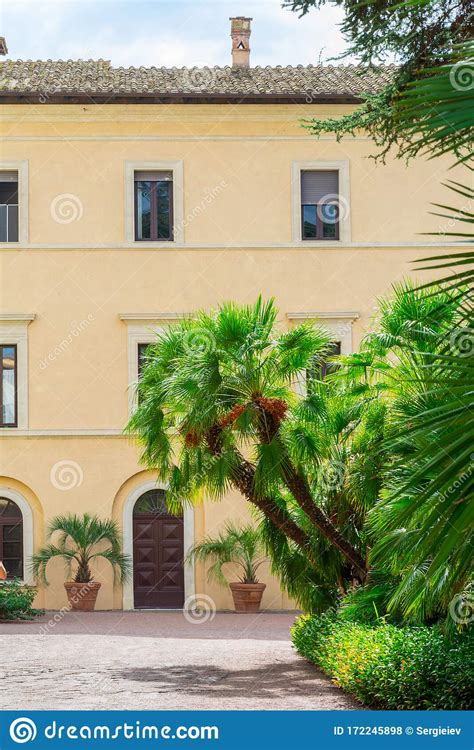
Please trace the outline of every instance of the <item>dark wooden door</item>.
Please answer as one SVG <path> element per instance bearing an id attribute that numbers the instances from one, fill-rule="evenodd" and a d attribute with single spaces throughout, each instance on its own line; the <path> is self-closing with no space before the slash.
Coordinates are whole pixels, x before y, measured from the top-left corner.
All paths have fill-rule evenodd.
<path id="1" fill-rule="evenodd" d="M 135 513 L 133 520 L 134 548 L 133 552 L 134 604 L 135 608 L 181 608 L 184 603 L 184 582 L 183 559 L 184 542 L 183 537 L 183 518 L 171 515 L 158 515 L 151 513 Z"/>

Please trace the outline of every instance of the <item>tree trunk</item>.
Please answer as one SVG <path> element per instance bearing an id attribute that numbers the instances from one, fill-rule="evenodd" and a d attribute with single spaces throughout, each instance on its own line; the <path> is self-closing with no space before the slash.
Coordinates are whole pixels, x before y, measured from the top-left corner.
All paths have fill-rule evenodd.
<path id="1" fill-rule="evenodd" d="M 90 569 L 88 560 L 83 558 L 82 558 L 78 566 L 75 577 L 75 582 L 80 583 L 89 583 L 92 579 L 92 574 Z"/>
<path id="2" fill-rule="evenodd" d="M 353 566 L 355 575 L 361 583 L 365 582 L 367 571 L 366 561 L 355 547 L 343 536 L 321 508 L 315 503 L 306 480 L 297 473 L 287 453 L 282 464 L 282 475 L 284 482 L 298 504 L 310 520 L 319 530 L 341 553 L 348 562 Z M 279 435 L 280 420 L 258 403 L 262 418 L 259 437 L 263 444 L 268 444 Z M 285 446 L 281 443 L 282 452 L 286 453 Z"/>
<path id="3" fill-rule="evenodd" d="M 235 485 L 244 497 L 262 511 L 266 517 L 274 523 L 282 532 L 296 543 L 300 547 L 302 552 L 306 555 L 310 554 L 310 539 L 302 529 L 292 520 L 287 512 L 280 508 L 269 498 L 264 496 L 260 497 L 256 496 L 254 492 L 254 473 L 253 469 L 249 463 L 243 460 L 234 478 Z"/>
<path id="4" fill-rule="evenodd" d="M 294 468 L 290 464 L 283 468 L 282 472 L 285 483 L 298 504 L 305 513 L 309 519 L 334 546 L 341 552 L 344 557 L 355 569 L 356 575 L 362 584 L 365 580 L 367 572 L 366 561 L 357 549 L 346 539 L 342 535 L 321 509 L 316 504 L 304 479 L 299 476 Z"/>
<path id="5" fill-rule="evenodd" d="M 317 564 L 311 553 L 311 542 L 309 536 L 295 523 L 284 509 L 278 507 L 271 498 L 256 496 L 254 490 L 254 479 L 255 473 L 251 464 L 241 457 L 240 464 L 233 474 L 232 479 L 234 485 L 248 501 L 254 505 L 278 528 L 299 547 L 301 551 L 316 568 Z M 220 455 L 222 428 L 216 424 L 207 435 L 207 442 L 209 449 L 214 456 Z"/>

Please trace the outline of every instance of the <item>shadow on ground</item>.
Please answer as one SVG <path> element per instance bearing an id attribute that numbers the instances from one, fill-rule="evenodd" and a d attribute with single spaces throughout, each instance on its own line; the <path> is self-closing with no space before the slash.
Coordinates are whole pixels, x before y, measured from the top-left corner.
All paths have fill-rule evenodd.
<path id="1" fill-rule="evenodd" d="M 329 682 L 315 667 L 304 662 L 284 664 L 278 662 L 271 666 L 267 664 L 249 669 L 225 669 L 211 665 L 198 665 L 190 664 L 179 666 L 169 666 L 162 669 L 138 668 L 115 672 L 110 675 L 112 679 L 145 683 L 155 691 L 161 693 L 171 692 L 176 693 L 199 694 L 205 690 L 208 695 L 220 695 L 226 697 L 266 698 L 271 699 L 278 695 L 294 696 L 306 696 L 313 690 L 317 690 L 318 699 L 324 693 L 328 698 L 340 696 L 340 690 Z"/>

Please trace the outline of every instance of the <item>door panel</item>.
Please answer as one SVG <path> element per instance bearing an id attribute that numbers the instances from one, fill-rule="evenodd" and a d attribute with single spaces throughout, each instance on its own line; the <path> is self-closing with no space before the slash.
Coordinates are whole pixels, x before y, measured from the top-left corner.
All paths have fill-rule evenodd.
<path id="1" fill-rule="evenodd" d="M 133 524 L 134 546 L 134 603 L 136 608 L 181 608 L 184 603 L 184 582 L 183 559 L 184 542 L 183 537 L 183 519 L 175 516 L 143 513 L 134 515 Z"/>

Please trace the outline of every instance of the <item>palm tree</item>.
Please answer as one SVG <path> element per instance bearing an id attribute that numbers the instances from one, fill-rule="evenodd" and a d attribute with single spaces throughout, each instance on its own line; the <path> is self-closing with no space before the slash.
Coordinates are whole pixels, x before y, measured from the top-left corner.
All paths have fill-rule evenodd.
<path id="1" fill-rule="evenodd" d="M 384 453 L 380 448 L 383 440 L 386 404 L 359 384 L 354 387 L 344 378 L 344 357 L 340 357 L 338 370 L 323 381 L 314 381 L 308 393 L 293 410 L 293 423 L 286 426 L 292 457 L 303 464 L 313 492 L 320 506 L 331 521 L 361 554 L 366 554 L 368 540 L 365 528 L 366 514 L 378 500 L 382 479 Z M 307 612 L 320 612 L 334 605 L 353 588 L 355 582 L 350 564 L 318 528 L 308 523 L 299 507 L 288 493 L 283 493 L 282 499 L 295 521 L 305 529 L 311 540 L 313 555 L 318 562 L 317 566 L 309 566 L 307 555 L 289 542 L 286 536 L 265 518 L 261 519 L 261 532 L 270 556 L 272 571 L 277 575 L 291 597 Z"/>
<path id="2" fill-rule="evenodd" d="M 328 349 L 329 335 L 312 325 L 305 324 L 281 334 L 276 329 L 277 311 L 272 301 L 264 303 L 259 299 L 255 305 L 242 307 L 229 303 L 210 314 L 202 313 L 192 320 L 187 319 L 159 334 L 155 345 L 151 347 L 147 365 L 139 384 L 139 406 L 127 427 L 143 446 L 142 461 L 169 481 L 171 503 L 196 498 L 204 490 L 210 497 L 221 499 L 232 485 L 262 513 L 271 525 L 282 532 L 315 569 L 320 566 L 310 530 L 315 528 L 347 563 L 354 579 L 364 581 L 366 573 L 365 556 L 357 545 L 344 535 L 322 506 L 313 477 L 319 466 L 319 453 L 307 415 L 315 407 L 315 398 L 300 409 L 294 385 L 301 373 L 323 358 Z"/>
<path id="3" fill-rule="evenodd" d="M 99 558 L 107 560 L 112 566 L 116 578 L 122 582 L 128 577 L 131 569 L 130 557 L 121 553 L 120 534 L 117 524 L 111 520 L 102 520 L 96 516 L 68 514 L 63 516 L 57 516 L 51 522 L 48 529 L 48 538 L 58 534 L 57 544 L 49 543 L 32 557 L 32 569 L 37 578 L 47 584 L 46 568 L 49 561 L 54 558 L 61 558 L 65 563 L 68 574 L 75 568 L 74 581 L 81 584 L 90 584 L 93 580 L 90 563 Z"/>
<path id="4" fill-rule="evenodd" d="M 366 531 L 374 541 L 370 558 L 372 573 L 368 589 L 357 594 L 363 610 L 375 591 L 379 610 L 417 620 L 433 619 L 446 613 L 453 596 L 468 587 L 472 574 L 472 540 L 474 523 L 472 453 L 474 430 L 471 412 L 474 405 L 473 358 L 453 351 L 455 336 L 465 316 L 465 297 L 443 288 L 425 290 L 406 285 L 396 287 L 393 299 L 382 301 L 378 330 L 366 338 L 360 353 L 352 358 L 354 377 L 360 376 L 360 361 L 365 360 L 369 387 L 378 389 L 389 405 L 384 444 L 388 461 L 385 468 L 381 497 L 370 512 Z"/>
<path id="5" fill-rule="evenodd" d="M 240 527 L 229 521 L 216 537 L 208 537 L 193 547 L 188 554 L 187 561 L 196 560 L 205 562 L 210 559 L 214 561 L 207 571 L 209 580 L 213 579 L 226 586 L 227 581 L 223 572 L 223 566 L 232 563 L 243 569 L 239 579 L 242 584 L 258 584 L 257 571 L 265 560 L 261 537 L 257 529 L 250 525 Z"/>

